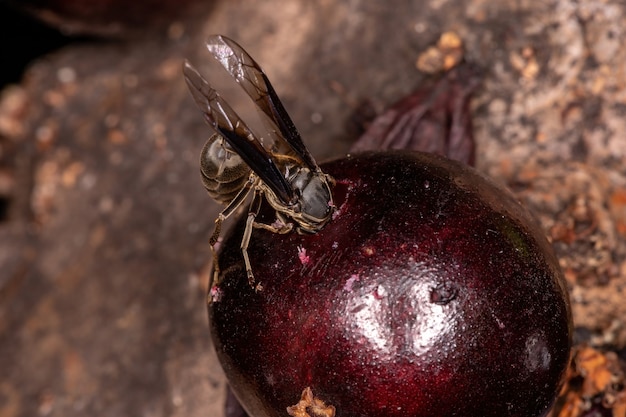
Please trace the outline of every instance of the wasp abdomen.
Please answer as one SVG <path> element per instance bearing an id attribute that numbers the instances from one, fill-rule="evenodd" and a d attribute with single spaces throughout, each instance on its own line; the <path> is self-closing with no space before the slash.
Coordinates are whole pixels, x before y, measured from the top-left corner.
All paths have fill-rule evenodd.
<path id="1" fill-rule="evenodd" d="M 222 204 L 228 204 L 236 196 L 250 176 L 251 170 L 238 154 L 234 152 L 221 135 L 215 134 L 211 136 L 202 149 L 200 161 L 203 184 L 211 198 Z"/>

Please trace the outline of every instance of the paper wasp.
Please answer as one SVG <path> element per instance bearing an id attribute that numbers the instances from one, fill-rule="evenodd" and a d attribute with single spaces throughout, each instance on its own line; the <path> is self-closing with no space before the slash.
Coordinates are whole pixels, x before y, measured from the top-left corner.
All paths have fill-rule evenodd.
<path id="1" fill-rule="evenodd" d="M 330 221 L 334 208 L 331 186 L 334 182 L 330 176 L 322 172 L 305 145 L 264 72 L 242 47 L 226 36 L 216 35 L 209 38 L 206 43 L 209 52 L 237 82 L 254 102 L 267 125 L 266 138 L 273 138 L 273 143 L 264 146 L 260 139 L 190 63 L 185 62 L 183 69 L 184 77 L 191 92 L 206 121 L 216 132 L 206 143 L 201 154 L 201 172 L 204 185 L 211 197 L 226 206 L 215 221 L 215 228 L 210 240 L 214 258 L 214 274 L 212 281 L 219 276 L 219 267 L 215 249 L 221 230 L 222 222 L 234 213 L 249 195 L 253 195 L 241 244 L 241 249 L 249 282 L 253 287 L 255 281 L 247 251 L 253 228 L 259 228 L 278 233 L 287 233 L 293 230 L 299 233 L 316 233 Z M 276 221 L 271 224 L 256 222 L 263 198 L 276 211 Z"/>

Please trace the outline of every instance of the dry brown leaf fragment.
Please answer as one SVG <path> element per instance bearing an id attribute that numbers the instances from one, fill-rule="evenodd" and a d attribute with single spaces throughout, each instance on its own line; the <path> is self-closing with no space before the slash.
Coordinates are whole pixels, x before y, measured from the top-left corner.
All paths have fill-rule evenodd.
<path id="1" fill-rule="evenodd" d="M 288 414 L 293 417 L 335 417 L 335 407 L 331 405 L 326 405 L 322 400 L 315 398 L 310 387 L 306 387 L 303 391 L 299 402 L 293 406 L 287 407 Z"/>
<path id="2" fill-rule="evenodd" d="M 579 395 L 573 392 L 567 392 L 565 399 L 564 404 L 556 417 L 577 417 L 579 416 L 583 406 L 583 402 Z"/>
<path id="3" fill-rule="evenodd" d="M 585 348 L 578 352 L 576 360 L 576 366 L 581 376 L 585 378 L 583 383 L 582 394 L 585 396 L 593 396 L 604 390 L 610 381 L 610 373 L 606 368 L 607 362 L 606 357 L 594 349 L 590 348 Z"/>
<path id="4" fill-rule="evenodd" d="M 0 135 L 13 139 L 17 138 L 24 133 L 24 117 L 29 103 L 29 99 L 24 89 L 18 86 L 9 86 L 0 91 Z"/>
<path id="5" fill-rule="evenodd" d="M 66 187 L 73 187 L 76 183 L 79 177 L 85 170 L 85 165 L 81 162 L 77 161 L 72 163 L 64 170 L 62 174 L 61 179 L 62 184 Z"/>
<path id="6" fill-rule="evenodd" d="M 540 68 L 533 49 L 529 47 L 524 47 L 521 52 L 512 52 L 509 58 L 509 60 L 514 69 L 520 73 L 524 79 L 529 80 L 535 79 L 539 72 Z"/>
<path id="7" fill-rule="evenodd" d="M 456 66 L 462 61 L 463 55 L 463 44 L 461 38 L 455 33 L 450 31 L 442 33 L 436 45 L 430 47 L 420 54 L 416 63 L 416 67 L 421 71 L 425 73 L 432 74 L 444 71 L 448 71 Z"/>
<path id="8" fill-rule="evenodd" d="M 620 402 L 613 407 L 613 416 L 616 417 L 626 417 L 626 398 L 622 398 Z"/>
<path id="9" fill-rule="evenodd" d="M 112 129 L 107 132 L 107 139 L 109 142 L 117 145 L 126 143 L 128 140 L 127 135 L 120 129 Z"/>
<path id="10" fill-rule="evenodd" d="M 623 366 L 614 352 L 602 352 L 587 346 L 577 346 L 573 354 L 572 364 L 568 369 L 565 384 L 561 391 L 557 407 L 550 416 L 557 417 L 584 417 L 589 410 L 598 408 L 611 410 L 613 416 L 626 417 L 626 393 Z"/>

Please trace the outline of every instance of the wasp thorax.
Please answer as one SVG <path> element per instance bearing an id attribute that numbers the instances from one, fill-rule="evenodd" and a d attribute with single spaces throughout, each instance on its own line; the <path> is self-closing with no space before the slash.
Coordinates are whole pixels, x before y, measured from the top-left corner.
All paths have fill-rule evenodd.
<path id="1" fill-rule="evenodd" d="M 203 147 L 200 158 L 200 164 L 203 183 L 207 191 L 212 198 L 221 203 L 226 203 L 230 201 L 235 197 L 249 177 L 250 169 L 243 161 L 241 157 L 235 152 L 231 148 L 221 135 L 213 134 Z"/>

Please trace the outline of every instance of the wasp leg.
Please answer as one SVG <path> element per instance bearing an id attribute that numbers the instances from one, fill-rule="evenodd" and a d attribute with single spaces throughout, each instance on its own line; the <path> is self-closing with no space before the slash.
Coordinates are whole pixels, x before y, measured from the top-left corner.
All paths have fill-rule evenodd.
<path id="1" fill-rule="evenodd" d="M 252 174 L 244 186 L 225 208 L 219 214 L 215 221 L 214 230 L 209 240 L 211 251 L 213 258 L 213 273 L 210 279 L 209 285 L 209 289 L 213 288 L 213 286 L 219 284 L 219 275 L 220 271 L 217 252 L 214 246 L 217 244 L 221 230 L 221 225 L 228 217 L 232 215 L 237 208 L 244 202 L 258 179 Z"/>
<path id="2" fill-rule="evenodd" d="M 281 223 L 281 227 L 278 227 L 273 224 L 268 224 L 255 222 L 253 226 L 255 228 L 266 230 L 274 233 L 281 234 L 286 234 L 292 231 L 294 226 L 292 223 L 287 222 L 283 219 L 279 219 Z"/>
<path id="3" fill-rule="evenodd" d="M 252 232 L 254 228 L 256 217 L 260 209 L 262 201 L 262 193 L 256 190 L 255 191 L 249 211 L 243 236 L 241 243 L 241 249 L 245 264 L 249 284 L 256 290 L 260 290 L 261 286 L 260 284 L 255 285 L 255 281 L 250 262 L 247 250 L 248 248 Z"/>
<path id="4" fill-rule="evenodd" d="M 261 283 L 255 284 L 255 279 L 252 271 L 251 264 L 247 250 L 249 245 L 250 240 L 253 229 L 263 229 L 274 233 L 285 234 L 293 230 L 293 224 L 285 222 L 279 227 L 262 223 L 257 223 L 255 220 L 260 208 L 262 200 L 260 192 L 256 192 L 252 204 L 251 204 L 241 244 L 241 249 L 245 264 L 248 280 L 251 287 L 258 291 L 262 289 Z"/>

